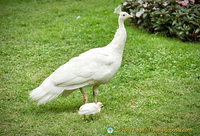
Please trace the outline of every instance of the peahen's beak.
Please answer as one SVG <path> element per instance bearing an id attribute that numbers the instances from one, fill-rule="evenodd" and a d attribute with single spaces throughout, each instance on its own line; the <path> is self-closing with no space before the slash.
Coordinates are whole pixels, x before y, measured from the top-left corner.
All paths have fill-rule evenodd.
<path id="1" fill-rule="evenodd" d="M 129 18 L 132 18 L 133 16 L 134 15 L 129 15 Z"/>

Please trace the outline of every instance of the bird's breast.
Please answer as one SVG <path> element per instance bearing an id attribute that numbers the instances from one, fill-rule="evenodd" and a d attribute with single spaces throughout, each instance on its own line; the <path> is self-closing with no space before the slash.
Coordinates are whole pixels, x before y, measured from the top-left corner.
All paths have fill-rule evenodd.
<path id="1" fill-rule="evenodd" d="M 114 75 L 118 70 L 119 69 L 121 64 L 121 60 L 117 60 L 119 61 L 115 61 L 110 65 L 105 67 L 104 70 L 103 69 L 101 73 L 97 73 L 100 74 L 96 77 L 98 77 L 98 83 L 106 83 L 110 81 Z"/>

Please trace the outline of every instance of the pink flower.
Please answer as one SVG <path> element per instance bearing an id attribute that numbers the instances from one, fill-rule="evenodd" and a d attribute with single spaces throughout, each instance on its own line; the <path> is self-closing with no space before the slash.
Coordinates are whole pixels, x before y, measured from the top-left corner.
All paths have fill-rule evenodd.
<path id="1" fill-rule="evenodd" d="M 195 3 L 195 0 L 189 0 L 194 3 Z"/>
<path id="2" fill-rule="evenodd" d="M 139 5 L 140 4 L 143 4 L 143 1 L 142 0 L 138 0 Z"/>
<path id="3" fill-rule="evenodd" d="M 145 9 L 143 8 L 141 9 L 140 10 L 140 11 L 136 13 L 136 17 L 140 17 L 145 11 Z"/>
<path id="4" fill-rule="evenodd" d="M 163 6 L 167 6 L 168 4 L 169 3 L 165 2 L 164 1 Z"/>
<path id="5" fill-rule="evenodd" d="M 149 6 L 147 5 L 149 4 L 145 2 L 146 3 L 142 5 L 145 7 Z"/>
<path id="6" fill-rule="evenodd" d="M 177 3 L 183 6 L 188 6 L 186 5 L 190 2 L 188 1 L 195 3 L 195 0 L 188 0 L 190 1 L 186 0 L 180 2 L 177 0 L 176 1 Z"/>
<path id="7" fill-rule="evenodd" d="M 185 6 L 190 2 L 187 0 L 183 0 L 185 1 L 178 2 L 178 0 L 176 0 L 177 3 L 183 6 Z"/>

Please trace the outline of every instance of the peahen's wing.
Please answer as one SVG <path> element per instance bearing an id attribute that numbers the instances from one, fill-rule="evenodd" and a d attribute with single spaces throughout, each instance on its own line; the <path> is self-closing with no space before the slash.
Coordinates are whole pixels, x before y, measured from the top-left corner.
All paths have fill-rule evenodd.
<path id="1" fill-rule="evenodd" d="M 65 87 L 67 91 L 68 90 L 76 89 L 81 87 L 91 85 L 95 83 L 100 81 L 104 75 L 105 76 L 110 72 L 109 67 L 113 62 L 113 59 L 111 55 L 101 48 L 97 48 L 88 51 L 82 54 L 77 57 L 71 59 L 70 61 L 63 65 L 59 68 L 51 75 L 51 79 L 56 86 Z"/>

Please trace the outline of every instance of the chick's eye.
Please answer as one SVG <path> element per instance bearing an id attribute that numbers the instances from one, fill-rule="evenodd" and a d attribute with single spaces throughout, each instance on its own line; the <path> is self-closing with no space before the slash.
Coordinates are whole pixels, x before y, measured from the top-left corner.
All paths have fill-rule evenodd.
<path id="1" fill-rule="evenodd" d="M 125 16 L 125 14 L 122 15 Z"/>

